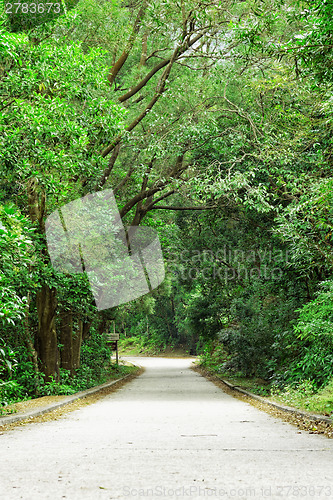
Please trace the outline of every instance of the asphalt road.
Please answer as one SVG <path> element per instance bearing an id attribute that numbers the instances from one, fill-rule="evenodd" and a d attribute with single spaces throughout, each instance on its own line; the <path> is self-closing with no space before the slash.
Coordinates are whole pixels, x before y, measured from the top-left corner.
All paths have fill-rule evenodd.
<path id="1" fill-rule="evenodd" d="M 299 431 L 294 427 L 226 394 L 221 389 L 189 369 L 192 359 L 131 358 L 131 360 L 146 367 L 145 373 L 106 398 L 94 404 L 68 414 L 59 420 L 19 427 L 0 436 L 0 500 L 20 499 L 29 500 L 145 498 L 152 499 L 184 498 L 199 499 L 209 498 L 238 499 L 306 498 L 333 499 L 333 441 L 321 436 Z"/>

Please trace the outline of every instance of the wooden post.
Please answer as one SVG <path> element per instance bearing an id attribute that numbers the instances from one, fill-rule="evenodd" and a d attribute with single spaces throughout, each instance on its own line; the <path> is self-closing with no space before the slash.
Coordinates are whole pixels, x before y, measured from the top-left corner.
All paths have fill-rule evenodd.
<path id="1" fill-rule="evenodd" d="M 116 365 L 118 365 L 118 340 L 116 340 Z M 114 323 L 114 338 L 116 338 L 115 327 L 115 320 Z M 119 339 L 119 334 L 118 337 Z"/>
<path id="2" fill-rule="evenodd" d="M 109 345 L 111 347 L 112 351 L 116 351 L 116 364 L 118 365 L 119 360 L 118 347 L 119 334 L 117 333 L 115 333 L 115 321 L 114 324 L 113 333 L 107 334 L 107 345 Z"/>

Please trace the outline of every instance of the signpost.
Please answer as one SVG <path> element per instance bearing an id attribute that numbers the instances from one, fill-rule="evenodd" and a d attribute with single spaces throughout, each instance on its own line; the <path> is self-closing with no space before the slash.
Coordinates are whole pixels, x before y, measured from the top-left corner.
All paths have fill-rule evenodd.
<path id="1" fill-rule="evenodd" d="M 115 321 L 114 324 L 114 332 L 112 333 L 108 333 L 107 336 L 107 345 L 111 347 L 112 351 L 116 351 L 116 363 L 118 366 L 118 349 L 119 333 L 115 333 Z"/>

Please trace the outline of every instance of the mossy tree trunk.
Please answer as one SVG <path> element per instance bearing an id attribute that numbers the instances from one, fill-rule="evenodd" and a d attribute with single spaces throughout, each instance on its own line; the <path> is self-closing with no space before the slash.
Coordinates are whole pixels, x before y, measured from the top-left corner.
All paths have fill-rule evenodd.
<path id="1" fill-rule="evenodd" d="M 55 323 L 55 314 L 57 305 L 56 290 L 44 284 L 41 289 L 37 292 L 37 310 L 38 316 L 37 347 L 40 369 L 46 376 L 46 381 L 50 381 L 52 377 L 58 380 L 59 378 L 59 356 Z"/>
<path id="2" fill-rule="evenodd" d="M 73 375 L 73 316 L 72 311 L 68 310 L 63 310 L 60 314 L 59 337 L 60 342 L 61 346 L 60 352 L 61 368 L 65 369 L 70 371 L 71 375 Z"/>

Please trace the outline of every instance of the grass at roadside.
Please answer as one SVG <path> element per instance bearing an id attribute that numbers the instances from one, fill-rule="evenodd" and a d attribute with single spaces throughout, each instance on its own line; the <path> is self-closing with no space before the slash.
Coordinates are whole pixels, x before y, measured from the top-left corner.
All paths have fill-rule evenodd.
<path id="1" fill-rule="evenodd" d="M 317 390 L 310 381 L 304 380 L 295 387 L 287 386 L 280 390 L 273 387 L 271 388 L 272 399 L 282 402 L 287 405 L 308 411 L 312 413 L 316 413 L 328 416 L 332 416 L 333 412 L 333 379 L 325 386 Z"/>
<path id="2" fill-rule="evenodd" d="M 304 380 L 293 386 L 290 385 L 280 388 L 264 380 L 257 378 L 247 378 L 241 375 L 231 374 L 228 372 L 221 372 L 219 365 L 208 364 L 206 359 L 205 362 L 199 361 L 199 366 L 203 367 L 210 373 L 216 376 L 222 380 L 226 380 L 236 386 L 272 401 L 280 402 L 285 405 L 309 412 L 327 416 L 333 416 L 333 379 L 324 387 L 317 389 L 311 381 Z"/>

